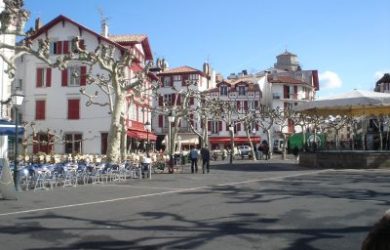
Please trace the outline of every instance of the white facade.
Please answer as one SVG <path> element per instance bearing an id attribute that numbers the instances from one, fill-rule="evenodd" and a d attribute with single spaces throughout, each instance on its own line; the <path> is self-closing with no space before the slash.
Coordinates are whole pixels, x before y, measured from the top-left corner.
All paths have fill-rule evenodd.
<path id="1" fill-rule="evenodd" d="M 73 68 L 81 75 L 82 62 L 69 62 L 68 67 L 68 80 L 67 86 L 63 86 L 63 72 L 57 68 L 48 69 L 47 65 L 32 55 L 25 55 L 18 60 L 16 81 L 20 82 L 25 96 L 23 114 L 24 122 L 35 124 L 35 132 L 43 134 L 49 132 L 54 143 L 51 151 L 60 154 L 68 153 L 91 154 L 101 154 L 107 145 L 107 136 L 111 124 L 111 115 L 108 103 L 108 97 L 96 84 L 82 86 L 81 77 L 77 78 L 70 72 Z M 84 41 L 85 49 L 93 52 L 99 44 L 112 45 L 117 48 L 113 57 L 120 57 L 120 50 L 126 50 L 123 46 L 109 40 L 63 16 L 59 16 L 40 29 L 32 36 L 33 47 L 37 49 L 39 39 L 49 38 L 51 45 L 50 59 L 54 60 L 63 54 L 54 54 L 54 43 L 60 41 L 69 41 L 68 47 L 71 51 L 71 40 L 77 36 Z M 99 93 L 93 101 L 104 105 L 86 105 L 89 98 L 79 92 L 81 87 L 85 88 L 86 93 Z M 79 103 L 79 114 L 74 117 L 69 118 L 69 114 L 74 111 L 69 103 L 73 100 Z M 102 71 L 98 65 L 94 65 L 90 73 L 93 77 L 99 74 L 108 77 L 108 72 Z M 33 131 L 31 126 L 27 126 L 26 133 L 32 135 Z M 38 107 L 39 102 L 44 104 L 44 117 L 42 117 L 42 107 Z M 51 83 L 47 84 L 48 70 L 51 74 Z M 27 152 L 38 151 L 30 145 Z M 38 68 L 43 69 L 43 74 L 39 77 Z M 132 112 L 123 110 L 124 114 Z M 38 80 L 42 86 L 37 86 Z M 61 44 L 63 51 L 65 45 Z M 130 77 L 130 66 L 128 73 Z"/>
<path id="2" fill-rule="evenodd" d="M 152 117 L 152 126 L 156 134 L 160 136 L 160 139 L 168 135 L 168 112 L 162 112 L 161 102 L 165 102 L 167 109 L 175 111 L 181 109 L 181 103 L 176 104 L 177 108 L 173 103 L 175 94 L 182 94 L 181 101 L 183 101 L 183 96 L 187 94 L 190 90 L 199 93 L 208 89 L 215 85 L 215 78 L 210 77 L 216 74 L 212 72 L 208 75 L 202 71 L 188 66 L 176 67 L 178 68 L 167 69 L 158 73 L 161 82 L 161 86 L 158 91 L 158 96 L 154 99 L 154 103 L 153 105 L 157 111 L 155 116 Z M 181 138 L 181 145 L 195 145 L 199 143 L 198 136 L 192 132 L 186 119 L 181 119 L 178 129 L 177 138 Z M 195 129 L 201 132 L 201 121 L 198 113 L 189 111 L 192 118 Z M 198 98 L 193 98 L 193 101 L 188 108 L 190 110 L 194 110 L 200 106 Z M 197 84 L 188 86 L 184 86 L 187 80 L 193 80 L 197 82 Z M 209 71 L 209 66 L 205 64 L 203 69 Z M 164 140 L 163 144 L 166 144 Z"/>

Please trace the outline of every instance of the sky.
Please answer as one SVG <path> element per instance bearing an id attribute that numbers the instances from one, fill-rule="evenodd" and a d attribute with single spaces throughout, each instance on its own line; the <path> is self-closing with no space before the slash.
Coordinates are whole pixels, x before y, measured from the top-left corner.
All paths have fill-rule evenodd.
<path id="1" fill-rule="evenodd" d="M 61 14 L 99 33 L 102 13 L 108 20 L 110 34 L 144 34 L 148 36 L 154 58 L 165 58 L 171 68 L 187 65 L 201 70 L 203 63 L 207 61 L 215 71 L 226 77 L 232 73 L 238 73 L 245 69 L 250 73 L 268 69 L 276 63 L 276 56 L 287 50 L 297 55 L 303 70 L 319 70 L 320 90 L 317 94 L 317 98 L 323 98 L 357 89 L 364 90 L 373 90 L 376 82 L 385 73 L 390 73 L 390 0 L 355 1 L 351 0 L 173 0 L 24 0 L 25 8 L 32 14 L 26 28 L 32 27 L 35 19 L 39 16 L 44 24 Z"/>

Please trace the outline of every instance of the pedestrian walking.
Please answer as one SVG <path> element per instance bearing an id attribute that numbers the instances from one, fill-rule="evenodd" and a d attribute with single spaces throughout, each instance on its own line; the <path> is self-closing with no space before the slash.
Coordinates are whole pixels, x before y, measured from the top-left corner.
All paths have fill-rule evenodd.
<path id="1" fill-rule="evenodd" d="M 207 173 L 209 173 L 210 169 L 210 152 L 207 146 L 207 145 L 201 149 L 202 165 L 203 174 L 205 174 L 205 166 L 207 170 Z"/>
<path id="2" fill-rule="evenodd" d="M 197 160 L 198 162 L 198 153 L 197 149 L 193 146 L 192 145 L 190 153 L 191 165 L 191 173 L 197 173 L 198 171 Z"/>
<path id="3" fill-rule="evenodd" d="M 266 160 L 270 159 L 270 151 L 268 143 L 263 141 L 263 152 L 265 159 Z"/>

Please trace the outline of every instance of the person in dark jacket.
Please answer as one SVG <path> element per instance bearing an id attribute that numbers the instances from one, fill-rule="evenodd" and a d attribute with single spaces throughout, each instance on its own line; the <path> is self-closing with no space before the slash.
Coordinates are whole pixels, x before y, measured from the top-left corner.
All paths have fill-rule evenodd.
<path id="1" fill-rule="evenodd" d="M 206 146 L 201 149 L 202 165 L 203 174 L 205 174 L 205 166 L 207 170 L 207 173 L 209 173 L 210 169 L 210 152 L 206 144 Z"/>
<path id="2" fill-rule="evenodd" d="M 190 152 L 191 166 L 191 173 L 197 173 L 198 171 L 198 167 L 197 163 L 198 159 L 198 152 L 196 148 L 194 147 L 192 147 Z"/>

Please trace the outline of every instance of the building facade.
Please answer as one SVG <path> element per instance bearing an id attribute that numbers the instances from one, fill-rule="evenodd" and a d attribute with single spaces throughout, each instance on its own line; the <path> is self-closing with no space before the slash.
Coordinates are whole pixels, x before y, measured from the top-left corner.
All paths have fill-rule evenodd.
<path id="1" fill-rule="evenodd" d="M 174 151 L 186 151 L 192 146 L 197 146 L 199 143 L 199 136 L 195 134 L 191 128 L 191 124 L 195 130 L 201 132 L 201 123 L 199 114 L 195 112 L 196 108 L 200 106 L 200 99 L 198 97 L 200 93 L 215 86 L 215 74 L 210 70 L 209 65 L 205 63 L 202 71 L 188 66 L 184 66 L 173 68 L 168 68 L 162 67 L 162 70 L 157 74 L 161 83 L 160 87 L 154 101 L 155 114 L 152 120 L 152 124 L 154 131 L 158 137 L 156 144 L 157 149 L 166 148 L 168 144 L 169 124 L 168 116 L 173 116 L 174 120 L 172 126 L 176 126 L 176 130 L 175 137 L 177 142 Z M 184 104 L 185 98 L 188 98 L 188 102 Z"/>
<path id="2" fill-rule="evenodd" d="M 51 68 L 46 64 L 31 55 L 24 55 L 18 60 L 17 65 L 16 81 L 25 94 L 25 99 L 23 109 L 23 120 L 31 126 L 26 126 L 26 131 L 28 143 L 28 152 L 35 153 L 39 152 L 65 154 L 105 154 L 107 149 L 107 141 L 111 120 L 111 112 L 109 106 L 109 98 L 115 98 L 114 95 L 106 94 L 97 84 L 89 84 L 87 78 L 88 73 L 95 76 L 107 77 L 109 73 L 103 70 L 96 64 L 90 69 L 79 61 L 70 61 L 65 69 Z M 64 16 L 60 15 L 42 27 L 36 27 L 35 31 L 29 38 L 33 47 L 37 50 L 39 39 L 50 39 L 50 59 L 54 60 L 59 57 L 73 53 L 71 44 L 72 38 L 79 37 L 79 46 L 88 51 L 93 51 L 101 44 L 115 47 L 113 58 L 118 58 L 127 50 L 135 54 L 137 60 L 126 70 L 125 74 L 130 80 L 134 71 L 143 69 L 148 60 L 152 59 L 147 37 L 126 37 L 126 39 L 110 38 L 107 30 L 104 34 L 99 34 Z M 142 102 L 136 98 L 128 101 L 126 108 L 123 112 L 130 130 L 133 126 L 132 121 L 136 124 L 143 123 L 150 118 L 150 101 Z M 93 105 L 89 96 L 82 94 L 81 89 L 88 93 L 97 94 L 92 101 L 100 105 Z M 141 132 L 146 132 L 145 129 L 137 128 Z"/>

